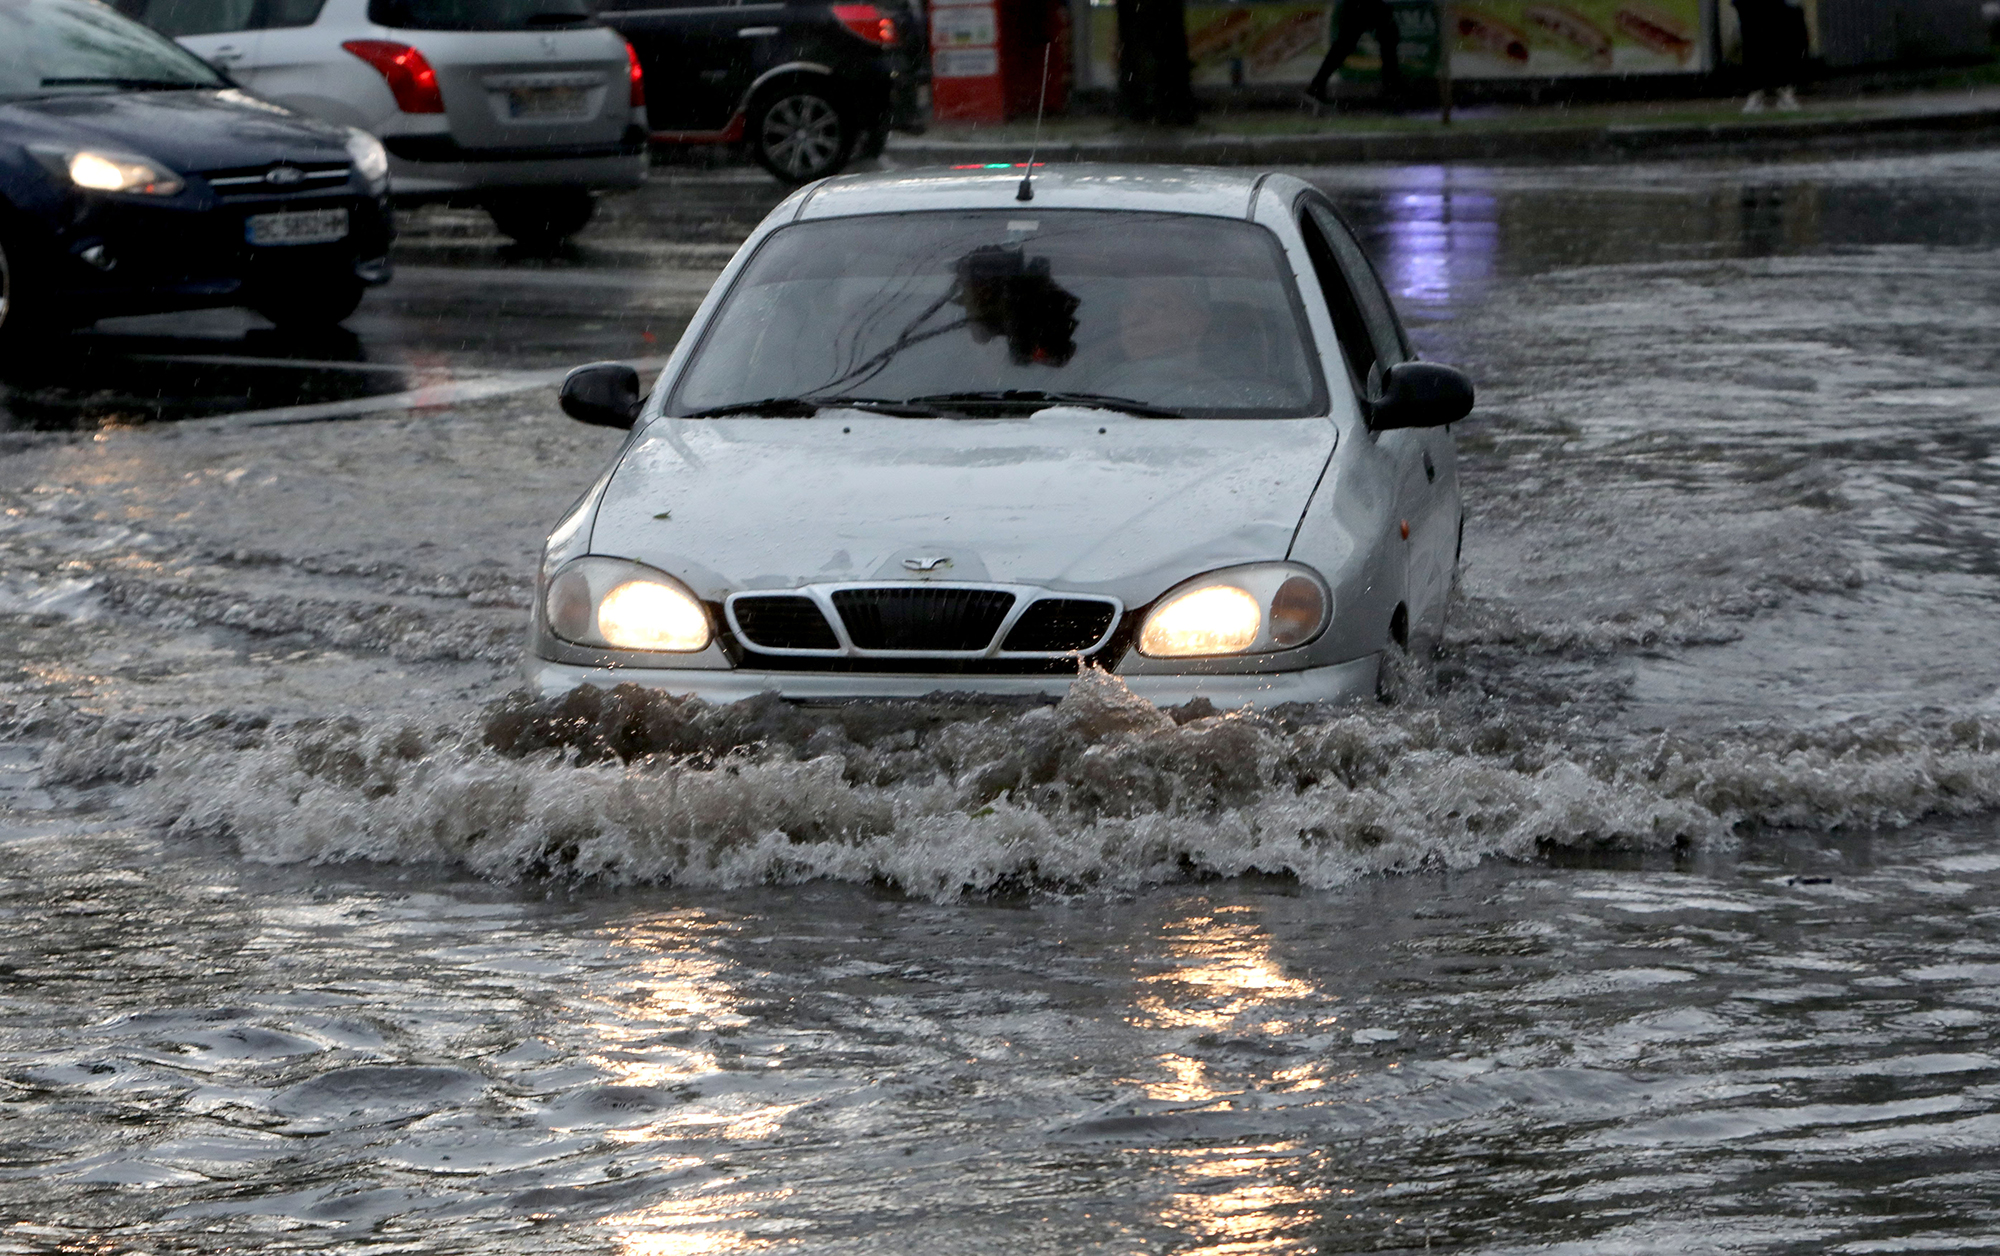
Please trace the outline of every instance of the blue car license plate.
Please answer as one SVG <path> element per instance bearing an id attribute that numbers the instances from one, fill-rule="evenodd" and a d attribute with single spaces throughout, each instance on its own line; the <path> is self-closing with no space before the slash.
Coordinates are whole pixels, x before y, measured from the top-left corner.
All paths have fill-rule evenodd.
<path id="1" fill-rule="evenodd" d="M 328 243 L 344 239 L 349 233 L 349 211 L 345 208 L 279 212 L 251 215 L 245 220 L 245 238 L 251 244 L 257 246 L 278 246 Z"/>

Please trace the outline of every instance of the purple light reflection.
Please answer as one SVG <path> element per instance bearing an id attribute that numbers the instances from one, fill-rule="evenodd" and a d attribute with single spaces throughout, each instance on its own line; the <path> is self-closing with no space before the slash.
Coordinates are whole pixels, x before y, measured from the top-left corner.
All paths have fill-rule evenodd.
<path id="1" fill-rule="evenodd" d="M 1451 317 L 1453 307 L 1482 289 L 1494 273 L 1499 240 L 1496 201 L 1480 171 L 1428 166 L 1398 169 L 1384 201 L 1376 251 L 1385 281 L 1398 302 L 1431 319 Z"/>

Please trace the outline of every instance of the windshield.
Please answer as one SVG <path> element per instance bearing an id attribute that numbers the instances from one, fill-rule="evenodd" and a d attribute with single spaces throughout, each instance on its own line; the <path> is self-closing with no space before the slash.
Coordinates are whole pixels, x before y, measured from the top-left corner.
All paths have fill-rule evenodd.
<path id="1" fill-rule="evenodd" d="M 783 398 L 859 398 L 877 402 L 920 402 L 950 413 L 955 401 L 973 398 L 1127 401 L 1140 412 L 1198 417 L 1282 417 L 1324 413 L 1325 395 L 1292 281 L 1276 237 L 1261 227 L 1237 220 L 1167 214 L 1021 208 L 1015 210 L 861 216 L 787 226 L 766 240 L 733 286 L 667 402 L 668 412 L 685 416 Z"/>
<path id="2" fill-rule="evenodd" d="M 140 89 L 220 88 L 226 85 L 210 67 L 170 41 L 93 0 L 0 0 L 0 42 L 12 50 L 0 60 L 0 97 L 21 98 L 68 92 Z"/>

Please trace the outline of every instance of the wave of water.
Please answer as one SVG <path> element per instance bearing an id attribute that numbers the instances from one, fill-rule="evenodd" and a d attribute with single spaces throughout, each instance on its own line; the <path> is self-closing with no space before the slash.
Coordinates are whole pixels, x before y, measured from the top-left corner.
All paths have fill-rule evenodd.
<path id="1" fill-rule="evenodd" d="M 62 740 L 45 760 L 44 781 L 73 787 L 150 775 L 138 807 L 173 835 L 229 837 L 251 859 L 276 863 L 366 861 L 454 866 L 491 878 L 732 887 L 823 878 L 888 884 L 937 898 L 1041 886 L 1121 888 L 1215 876 L 1275 874 L 1324 888 L 1373 872 L 1466 867 L 1492 857 L 1529 858 L 1546 848 L 1711 849 L 1732 843 L 1744 826 L 1889 826 L 2000 807 L 2000 724 L 1985 718 L 1850 721 L 1817 729 L 1745 728 L 1721 738 L 1623 737 L 1419 695 L 1399 705 L 1254 714 L 1156 708 L 1104 673 L 1088 671 L 1059 703 L 1025 708 L 940 700 L 812 709 L 766 699 L 722 707 L 630 687 L 542 701 L 516 693 L 473 725 L 427 729 L 405 721 L 334 720 L 263 729 L 256 721 L 91 730 Z"/>

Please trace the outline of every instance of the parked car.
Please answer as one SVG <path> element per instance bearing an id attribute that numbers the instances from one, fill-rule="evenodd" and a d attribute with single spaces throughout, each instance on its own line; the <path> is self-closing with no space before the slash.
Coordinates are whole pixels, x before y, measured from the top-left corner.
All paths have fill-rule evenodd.
<path id="1" fill-rule="evenodd" d="M 388 159 L 380 143 L 362 131 L 311 120 L 242 94 L 197 57 L 94 0 L 9 0 L 0 6 L 0 38 L 9 50 L 0 60 L 0 347 L 16 350 L 26 338 L 111 316 L 229 305 L 249 305 L 281 325 L 325 325 L 347 317 L 368 285 L 388 281 L 392 223 L 387 191 Z"/>
<path id="2" fill-rule="evenodd" d="M 392 192 L 402 205 L 434 201 L 484 206 L 502 232 L 522 242 L 546 244 L 579 231 L 594 213 L 594 191 L 636 187 L 646 172 L 645 84 L 635 55 L 619 36 L 596 21 L 579 0 L 121 0 L 127 10 L 221 69 L 251 94 L 328 121 L 362 128 L 380 137 L 390 154 Z"/>
<path id="3" fill-rule="evenodd" d="M 1451 423 L 1471 410 L 1472 385 L 1453 368 L 1418 360 L 1377 275 L 1331 204 L 1303 180 L 1276 174 L 1079 165 L 1048 169 L 1020 201 L 1021 171 L 844 176 L 795 194 L 766 217 L 725 270 L 641 407 L 636 373 L 617 363 L 578 368 L 563 385 L 563 406 L 574 418 L 634 430 L 610 467 L 549 536 L 540 573 L 529 678 L 544 695 L 625 682 L 727 702 L 771 691 L 798 700 L 920 696 L 941 690 L 1055 696 L 1088 661 L 1161 704 L 1207 698 L 1223 708 L 1373 696 L 1384 653 L 1440 641 L 1462 528 Z"/>
<path id="4" fill-rule="evenodd" d="M 839 172 L 853 156 L 878 154 L 890 129 L 921 130 L 926 37 L 922 17 L 902 0 L 844 3 L 755 0 L 732 5 L 709 0 L 605 0 L 601 18 L 630 40 L 650 81 L 675 86 L 649 94 L 648 111 L 654 142 L 669 144 L 742 144 L 756 161 L 784 182 L 804 183 Z"/>

